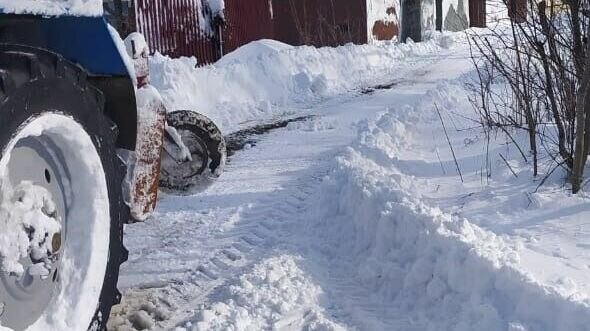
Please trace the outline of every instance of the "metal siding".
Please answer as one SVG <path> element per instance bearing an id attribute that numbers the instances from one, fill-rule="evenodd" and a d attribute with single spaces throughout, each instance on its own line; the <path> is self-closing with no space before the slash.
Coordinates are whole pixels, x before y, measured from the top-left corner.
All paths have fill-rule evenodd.
<path id="1" fill-rule="evenodd" d="M 145 35 L 152 53 L 159 52 L 172 57 L 195 56 L 201 65 L 213 62 L 218 58 L 216 51 L 217 47 L 214 38 L 205 34 L 200 28 L 200 24 L 205 23 L 199 21 L 198 0 L 137 0 L 136 5 L 136 17 L 138 31 Z"/>
<path id="2" fill-rule="evenodd" d="M 471 27 L 486 27 L 486 0 L 469 0 L 469 21 Z"/>
<path id="3" fill-rule="evenodd" d="M 366 0 L 273 0 L 275 39 L 297 45 L 307 44 L 317 46 L 335 46 L 350 42 L 363 44 L 367 42 L 367 25 Z"/>
<path id="4" fill-rule="evenodd" d="M 269 39 L 274 37 L 273 21 L 271 15 L 271 6 L 272 4 L 270 0 L 226 0 L 226 8 L 225 12 L 226 18 L 226 27 L 224 31 L 224 53 L 228 53 L 245 44 L 255 40 L 264 39 Z"/>
<path id="5" fill-rule="evenodd" d="M 144 34 L 153 53 L 157 51 L 170 57 L 194 56 L 198 59 L 198 63 L 202 65 L 214 62 L 220 58 L 219 43 L 215 35 L 207 35 L 203 30 L 203 25 L 208 23 L 202 22 L 198 11 L 202 0 L 136 0 L 136 19 L 138 31 Z M 274 37 L 273 22 L 271 15 L 271 2 L 267 0 L 226 0 L 226 8 L 225 13 L 226 25 L 223 31 L 223 51 L 227 53 L 249 42 L 260 39 Z"/>

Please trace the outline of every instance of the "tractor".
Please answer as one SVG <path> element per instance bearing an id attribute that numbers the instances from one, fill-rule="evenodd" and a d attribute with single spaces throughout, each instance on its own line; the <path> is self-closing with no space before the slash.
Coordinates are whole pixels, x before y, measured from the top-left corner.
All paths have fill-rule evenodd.
<path id="1" fill-rule="evenodd" d="M 144 221 L 154 212 L 159 190 L 177 194 L 189 194 L 206 189 L 220 175 L 226 160 L 225 142 L 219 128 L 208 118 L 193 111 L 171 111 L 166 108 L 158 92 L 149 82 L 149 51 L 143 36 L 133 33 L 123 41 L 102 15 L 102 0 L 0 0 L 0 330 L 84 331 L 89 330 L 105 330 L 111 307 L 122 300 L 117 285 L 120 265 L 127 260 L 128 253 L 123 244 L 123 225 Z"/>

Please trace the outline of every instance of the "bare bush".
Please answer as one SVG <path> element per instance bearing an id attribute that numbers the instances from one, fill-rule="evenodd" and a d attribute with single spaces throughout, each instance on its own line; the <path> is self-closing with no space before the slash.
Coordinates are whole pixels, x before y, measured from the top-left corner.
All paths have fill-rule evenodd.
<path id="1" fill-rule="evenodd" d="M 521 3 L 511 0 L 504 0 L 510 16 L 503 22 L 499 22 L 484 32 L 471 33 L 470 40 L 472 60 L 476 66 L 479 79 L 474 89 L 473 101 L 485 130 L 500 130 L 512 138 L 512 134 L 519 130 L 524 130 L 528 133 L 530 153 L 522 153 L 524 158 L 529 154 L 532 159 L 533 174 L 538 176 L 539 150 L 546 150 L 556 166 L 562 166 L 567 170 L 574 194 L 579 191 L 585 165 L 590 147 L 590 107 L 586 106 L 587 91 L 590 86 L 590 66 L 587 40 L 589 24 L 584 9 L 588 7 L 588 0 L 547 1 L 525 0 Z"/>

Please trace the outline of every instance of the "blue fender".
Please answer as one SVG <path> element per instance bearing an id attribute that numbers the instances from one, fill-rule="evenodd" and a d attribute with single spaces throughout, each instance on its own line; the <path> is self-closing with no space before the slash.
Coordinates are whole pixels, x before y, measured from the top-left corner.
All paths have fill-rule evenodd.
<path id="1" fill-rule="evenodd" d="M 118 146 L 122 148 L 135 149 L 137 114 L 134 86 L 120 53 L 109 31 L 106 21 L 101 17 L 77 17 L 71 16 L 47 17 L 32 15 L 0 14 L 0 43 L 18 44 L 47 50 L 59 54 L 68 60 L 79 65 L 88 72 L 88 80 L 105 95 L 105 112 L 117 125 L 119 129 Z"/>
<path id="2" fill-rule="evenodd" d="M 108 29 L 107 24 L 102 17 L 67 17 L 62 17 L 42 20 L 40 28 L 45 32 L 47 44 L 47 49 L 60 54 L 74 63 L 78 63 L 91 73 L 99 75 L 112 75 L 123 76 L 128 75 L 127 70 L 116 45 Z"/>
<path id="3" fill-rule="evenodd" d="M 101 75 L 128 76 L 125 65 L 111 36 L 105 19 L 101 17 L 75 17 L 71 16 L 47 17 L 24 15 L 0 14 L 0 26 L 2 30 L 0 34 L 0 42 L 18 43 L 46 49 L 59 54 L 72 62 L 79 64 L 92 74 Z"/>

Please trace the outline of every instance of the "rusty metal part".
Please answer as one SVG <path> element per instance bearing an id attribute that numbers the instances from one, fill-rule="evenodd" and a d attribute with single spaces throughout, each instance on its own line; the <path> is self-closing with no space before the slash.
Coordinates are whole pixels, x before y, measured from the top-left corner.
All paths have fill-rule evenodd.
<path id="1" fill-rule="evenodd" d="M 152 87 L 148 85 L 138 90 L 138 98 L 142 98 L 151 97 L 151 100 L 142 100 L 142 102 L 138 102 L 138 134 L 136 146 L 136 162 L 133 171 L 131 187 L 131 216 L 137 221 L 143 221 L 149 217 L 155 208 L 157 200 L 160 172 L 161 156 L 162 152 L 165 129 L 166 110 L 159 96 L 149 93 L 142 93 L 144 89 L 150 89 L 154 91 Z"/>
<path id="2" fill-rule="evenodd" d="M 143 35 L 139 33 L 132 33 L 125 40 L 126 50 L 133 63 L 137 81 L 136 101 L 137 107 L 137 135 L 135 153 L 135 164 L 127 164 L 131 173 L 129 187 L 129 202 L 132 218 L 136 221 L 145 221 L 153 212 L 156 205 L 158 192 L 161 160 L 166 124 L 166 110 L 162 100 L 157 90 L 149 84 L 149 49 Z"/>

